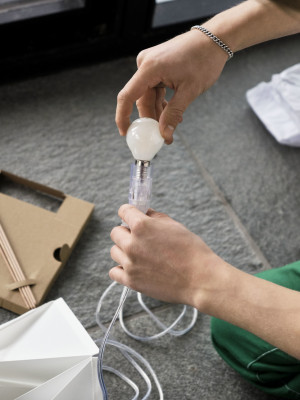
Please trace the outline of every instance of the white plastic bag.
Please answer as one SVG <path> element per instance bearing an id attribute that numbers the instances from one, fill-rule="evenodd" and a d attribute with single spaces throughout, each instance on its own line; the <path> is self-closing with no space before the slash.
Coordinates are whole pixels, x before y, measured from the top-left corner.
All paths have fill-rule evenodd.
<path id="1" fill-rule="evenodd" d="M 246 96 L 248 102 L 254 111 L 266 127 L 278 142 L 286 145 L 300 147 L 300 64 L 296 64 L 280 73 L 273 75 L 270 83 L 262 82 L 253 88 L 247 91 Z"/>

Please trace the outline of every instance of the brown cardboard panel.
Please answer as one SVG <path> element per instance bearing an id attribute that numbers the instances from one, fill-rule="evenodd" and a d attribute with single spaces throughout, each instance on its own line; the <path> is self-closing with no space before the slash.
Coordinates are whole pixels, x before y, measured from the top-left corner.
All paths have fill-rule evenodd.
<path id="1" fill-rule="evenodd" d="M 90 203 L 73 197 L 56 190 L 0 170 L 0 174 L 13 181 L 47 194 L 62 199 L 62 203 L 57 212 L 53 212 L 15 198 L 0 192 L 0 221 L 27 281 L 28 281 L 38 305 L 42 303 L 60 271 L 65 264 L 89 219 L 95 206 Z M 0 255 L 0 306 L 8 309 L 17 313 L 22 313 L 28 310 L 25 305 L 18 288 L 18 283 L 15 283 L 11 276 L 4 259 Z"/>

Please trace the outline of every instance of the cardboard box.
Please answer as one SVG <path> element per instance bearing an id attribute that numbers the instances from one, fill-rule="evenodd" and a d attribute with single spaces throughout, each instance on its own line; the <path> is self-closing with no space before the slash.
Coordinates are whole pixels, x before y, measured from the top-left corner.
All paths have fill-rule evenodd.
<path id="1" fill-rule="evenodd" d="M 0 256 L 0 306 L 19 314 L 28 311 L 20 294 L 19 288 L 29 284 L 38 305 L 42 303 L 62 268 L 63 268 L 83 231 L 92 213 L 94 205 L 88 202 L 67 195 L 62 192 L 4 171 L 0 169 L 0 222 L 26 278 L 23 282 L 15 282 L 8 269 L 4 258 Z M 60 200 L 61 203 L 56 213 L 6 194 L 1 191 L 1 180 L 9 181 Z"/>

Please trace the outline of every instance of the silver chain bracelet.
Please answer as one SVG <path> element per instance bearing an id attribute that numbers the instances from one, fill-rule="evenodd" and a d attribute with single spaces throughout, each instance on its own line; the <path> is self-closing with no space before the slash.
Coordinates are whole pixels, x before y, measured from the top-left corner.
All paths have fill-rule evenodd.
<path id="1" fill-rule="evenodd" d="M 234 54 L 232 50 L 220 39 L 204 27 L 200 25 L 196 25 L 190 28 L 192 29 L 190 30 L 197 29 L 199 30 L 208 36 L 210 38 L 225 51 L 228 55 L 228 59 L 230 59 L 232 58 Z"/>

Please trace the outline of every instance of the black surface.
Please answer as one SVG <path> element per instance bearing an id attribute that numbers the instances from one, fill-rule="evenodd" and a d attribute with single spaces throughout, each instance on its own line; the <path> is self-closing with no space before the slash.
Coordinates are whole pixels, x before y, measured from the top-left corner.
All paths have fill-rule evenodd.
<path id="1" fill-rule="evenodd" d="M 202 19 L 232 5 L 237 1 L 227 0 L 223 2 L 203 0 L 178 0 L 157 5 L 154 0 L 112 0 L 108 1 L 86 0 L 83 8 L 15 21 L 11 23 L 1 24 L 1 8 L 0 12 L 0 46 L 1 50 L 0 65 L 0 81 L 6 81 L 35 76 L 71 67 L 79 66 L 129 55 L 136 55 L 140 50 L 155 45 L 187 30 L 195 23 L 201 23 Z"/>
<path id="2" fill-rule="evenodd" d="M 220 12 L 241 2 L 237 0 L 221 0 L 223 1 L 215 0 L 176 0 L 156 4 L 152 25 L 154 28 L 176 24 L 198 19 L 200 20 Z"/>

